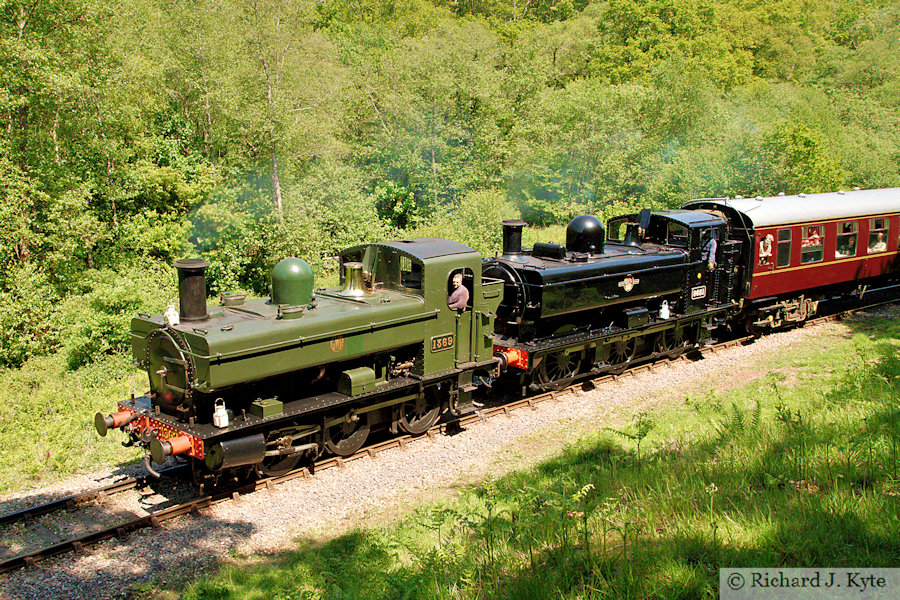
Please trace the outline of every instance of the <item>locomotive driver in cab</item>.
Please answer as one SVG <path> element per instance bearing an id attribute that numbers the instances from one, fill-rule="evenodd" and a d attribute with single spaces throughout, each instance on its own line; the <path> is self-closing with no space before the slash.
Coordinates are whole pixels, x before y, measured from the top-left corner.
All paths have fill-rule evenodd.
<path id="1" fill-rule="evenodd" d="M 469 291 L 463 284 L 463 274 L 460 272 L 453 274 L 452 281 L 453 290 L 447 300 L 448 307 L 452 309 L 461 311 L 466 309 L 469 301 Z"/>
<path id="2" fill-rule="evenodd" d="M 707 263 L 709 271 L 713 271 L 716 266 L 716 260 L 715 260 L 717 248 L 716 232 L 712 230 L 707 230 L 703 232 L 702 241 L 702 259 Z"/>

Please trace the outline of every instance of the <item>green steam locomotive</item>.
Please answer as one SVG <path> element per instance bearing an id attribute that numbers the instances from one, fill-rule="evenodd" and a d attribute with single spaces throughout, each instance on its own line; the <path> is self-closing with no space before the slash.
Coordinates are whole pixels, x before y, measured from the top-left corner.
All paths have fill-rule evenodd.
<path id="1" fill-rule="evenodd" d="M 218 308 L 206 307 L 205 261 L 197 259 L 178 260 L 180 310 L 152 316 L 141 314 L 131 322 L 134 362 L 149 373 L 150 392 L 120 403 L 116 413 L 96 416 L 95 426 L 102 436 L 111 428 L 124 428 L 131 442 L 151 450 L 144 464 L 153 472 L 150 460 L 161 465 L 170 456 L 188 457 L 198 473 L 212 476 L 237 469 L 255 470 L 259 475 L 276 475 L 292 469 L 302 458 L 328 452 L 344 457 L 357 451 L 375 429 L 422 434 L 446 411 L 457 416 L 472 410 L 473 377 L 493 369 L 493 317 L 501 298 L 503 281 L 482 278 L 482 256 L 467 246 L 442 239 L 423 238 L 351 247 L 340 255 L 344 270 L 338 288 L 315 288 L 312 270 L 301 258 L 285 258 L 273 268 L 271 298 L 248 299 L 243 295 L 224 295 Z M 457 274 L 469 293 L 466 307 L 452 310 L 446 303 Z"/>

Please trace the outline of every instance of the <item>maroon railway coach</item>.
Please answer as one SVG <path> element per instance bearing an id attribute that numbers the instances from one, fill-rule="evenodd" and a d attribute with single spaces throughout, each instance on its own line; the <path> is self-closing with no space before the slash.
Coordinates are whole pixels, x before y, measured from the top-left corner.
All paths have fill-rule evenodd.
<path id="1" fill-rule="evenodd" d="M 723 199 L 704 199 L 688 202 L 683 208 L 704 210 L 722 215 L 728 220 L 731 238 L 744 240 L 742 299 L 749 326 L 778 326 L 787 321 L 800 321 L 826 308 L 821 303 L 845 303 L 850 299 L 872 303 L 881 298 L 895 298 L 900 290 L 900 262 L 897 257 L 900 238 L 900 188 L 892 188 L 787 196 Z"/>

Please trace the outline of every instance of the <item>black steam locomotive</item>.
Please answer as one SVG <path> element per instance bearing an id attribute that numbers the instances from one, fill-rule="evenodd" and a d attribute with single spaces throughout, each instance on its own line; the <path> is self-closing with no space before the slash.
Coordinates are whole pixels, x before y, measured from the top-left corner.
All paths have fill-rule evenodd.
<path id="1" fill-rule="evenodd" d="M 611 222 L 609 240 L 601 222 L 590 214 L 577 217 L 568 225 L 565 246 L 541 242 L 529 250 L 521 249 L 521 221 L 504 222 L 504 255 L 485 262 L 485 276 L 504 280 L 504 296 L 497 313 L 495 346 L 506 365 L 522 375 L 521 381 L 536 387 L 547 387 L 568 381 L 583 372 L 615 369 L 639 357 L 675 354 L 708 337 L 710 331 L 725 321 L 734 308 L 738 290 L 737 268 L 743 242 L 727 240 L 727 223 L 721 216 L 701 211 L 647 211 Z"/>

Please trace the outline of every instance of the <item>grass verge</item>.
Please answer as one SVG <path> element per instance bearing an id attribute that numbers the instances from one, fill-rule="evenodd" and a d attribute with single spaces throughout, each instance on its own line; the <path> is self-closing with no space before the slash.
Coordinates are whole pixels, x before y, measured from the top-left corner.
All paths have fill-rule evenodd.
<path id="1" fill-rule="evenodd" d="M 59 354 L 30 359 L 22 369 L 0 370 L 0 494 L 43 484 L 80 471 L 90 470 L 102 465 L 121 463 L 140 457 L 135 449 L 121 447 L 122 436 L 99 437 L 93 426 L 94 414 L 99 411 L 112 412 L 117 400 L 126 398 L 133 391 L 142 392 L 146 384 L 146 375 L 135 370 L 125 355 L 108 355 L 75 371 L 68 371 L 65 356 Z"/>
<path id="2" fill-rule="evenodd" d="M 714 388 L 654 412 L 631 415 L 630 427 L 604 430 L 569 447 L 552 461 L 470 488 L 452 502 L 428 505 L 401 523 L 354 531 L 325 542 L 303 541 L 293 552 L 241 561 L 179 591 L 188 599 L 389 598 L 716 598 L 719 567 L 832 566 L 895 566 L 900 558 L 900 513 L 898 506 L 900 459 L 900 361 L 897 357 L 900 322 L 876 317 L 852 322 L 853 339 L 829 338 L 765 360 L 753 367 L 769 373 L 746 385 L 718 393 Z"/>

